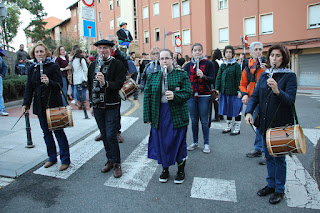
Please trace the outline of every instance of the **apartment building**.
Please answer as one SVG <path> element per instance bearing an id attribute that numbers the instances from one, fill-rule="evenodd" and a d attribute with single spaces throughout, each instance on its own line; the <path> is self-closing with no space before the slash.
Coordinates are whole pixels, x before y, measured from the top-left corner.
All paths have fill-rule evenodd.
<path id="1" fill-rule="evenodd" d="M 225 46 L 229 45 L 229 17 L 228 0 L 212 0 L 211 3 L 211 9 L 212 29 L 212 50 L 219 48 L 220 50 L 224 49 Z"/>
<path id="2" fill-rule="evenodd" d="M 320 86 L 320 71 L 319 67 L 320 59 L 320 1 L 318 0 L 255 0 L 245 0 L 243 1 L 229 1 L 229 41 L 231 45 L 236 47 L 238 53 L 243 52 L 240 37 L 246 35 L 248 36 L 249 44 L 254 41 L 260 41 L 265 45 L 264 52 L 274 43 L 284 43 L 290 49 L 291 55 L 291 67 L 298 77 L 298 84 L 301 86 Z"/>

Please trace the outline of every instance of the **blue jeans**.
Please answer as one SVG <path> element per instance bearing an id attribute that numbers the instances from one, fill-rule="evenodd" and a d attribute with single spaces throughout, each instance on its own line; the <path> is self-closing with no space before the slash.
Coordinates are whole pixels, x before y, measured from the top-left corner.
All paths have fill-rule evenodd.
<path id="1" fill-rule="evenodd" d="M 257 127 L 256 130 L 256 134 L 254 146 L 254 150 L 258 151 L 262 151 L 263 153 L 263 149 L 262 140 L 263 136 L 260 133 L 259 129 Z M 259 105 L 257 105 L 253 112 L 253 119 L 254 121 L 256 117 L 259 112 Z"/>
<path id="2" fill-rule="evenodd" d="M 67 82 L 67 77 L 64 77 L 63 75 L 62 80 L 63 83 L 62 90 L 65 95 L 66 97 L 67 95 L 67 89 L 68 91 Z M 62 93 L 62 97 L 63 105 L 65 106 L 69 105 L 68 104 L 63 94 Z"/>
<path id="3" fill-rule="evenodd" d="M 268 184 L 266 185 L 271 188 L 275 188 L 275 192 L 283 193 L 285 189 L 286 175 L 286 163 L 285 156 L 279 157 L 274 157 L 270 156 L 267 147 L 266 142 L 266 138 L 262 136 L 263 142 L 263 147 L 266 159 L 267 167 L 267 172 L 268 174 L 266 180 Z"/>
<path id="4" fill-rule="evenodd" d="M 114 163 L 119 163 L 121 162 L 119 145 L 117 139 L 118 128 L 119 124 L 118 111 L 120 107 L 118 104 L 115 108 L 109 109 L 93 108 L 94 116 L 96 121 L 102 137 L 107 158 L 113 162 Z"/>
<path id="5" fill-rule="evenodd" d="M 3 95 L 3 80 L 1 76 L 0 79 L 0 112 L 5 112 L 5 109 Z"/>
<path id="6" fill-rule="evenodd" d="M 47 119 L 46 116 L 39 115 L 38 118 L 44 135 L 44 139 L 46 144 L 48 156 L 49 156 L 49 160 L 47 161 L 53 162 L 57 162 L 57 154 L 56 147 L 52 132 L 48 129 Z M 63 129 L 59 130 L 57 130 L 53 131 L 57 140 L 59 146 L 60 154 L 60 159 L 62 164 L 70 164 L 70 157 L 69 146 L 67 138 Z"/>
<path id="7" fill-rule="evenodd" d="M 82 87 L 80 84 L 79 85 L 75 85 L 76 88 L 74 89 L 77 90 L 76 95 L 76 100 L 80 102 L 81 101 L 80 96 L 80 92 L 81 92 L 84 103 L 86 100 L 86 94 L 87 88 Z"/>
<path id="8" fill-rule="evenodd" d="M 193 139 L 193 143 L 198 143 L 199 122 L 199 118 L 201 123 L 204 140 L 204 144 L 209 144 L 209 116 L 211 104 L 209 103 L 213 100 L 208 96 L 209 97 L 204 96 L 206 97 L 197 97 L 199 98 L 191 97 L 188 101 L 188 108 L 191 119 L 192 125 Z"/>

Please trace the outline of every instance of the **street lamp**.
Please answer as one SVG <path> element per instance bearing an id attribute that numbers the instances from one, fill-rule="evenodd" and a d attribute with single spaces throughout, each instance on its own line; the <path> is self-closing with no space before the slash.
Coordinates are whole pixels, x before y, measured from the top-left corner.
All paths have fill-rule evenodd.
<path id="1" fill-rule="evenodd" d="M 168 31 L 166 34 L 165 29 L 164 27 L 164 37 L 163 42 L 164 40 L 163 44 L 163 48 L 165 48 L 165 40 L 167 35 L 171 35 L 174 33 L 172 31 Z"/>

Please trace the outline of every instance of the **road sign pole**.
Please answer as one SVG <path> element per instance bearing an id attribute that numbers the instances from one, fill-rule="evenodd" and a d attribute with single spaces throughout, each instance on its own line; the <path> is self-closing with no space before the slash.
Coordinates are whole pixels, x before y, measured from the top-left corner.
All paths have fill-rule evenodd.
<path id="1" fill-rule="evenodd" d="M 88 55 L 91 56 L 90 47 L 90 38 L 88 36 Z"/>

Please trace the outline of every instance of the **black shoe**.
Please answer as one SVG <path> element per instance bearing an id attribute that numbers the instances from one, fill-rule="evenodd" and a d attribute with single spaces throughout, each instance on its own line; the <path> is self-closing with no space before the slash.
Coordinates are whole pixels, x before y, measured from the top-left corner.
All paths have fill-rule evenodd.
<path id="1" fill-rule="evenodd" d="M 265 196 L 275 192 L 275 189 L 274 188 L 270 188 L 266 186 L 267 187 L 265 187 L 257 192 L 257 195 L 261 196 Z"/>
<path id="2" fill-rule="evenodd" d="M 226 129 L 222 131 L 222 134 L 226 134 L 231 132 L 231 129 L 227 130 Z"/>
<path id="3" fill-rule="evenodd" d="M 220 120 L 224 120 L 224 116 L 223 115 L 219 115 Z"/>
<path id="4" fill-rule="evenodd" d="M 248 158 L 261 157 L 262 155 L 262 151 L 253 150 L 252 152 L 246 154 L 246 155 Z"/>
<path id="5" fill-rule="evenodd" d="M 259 165 L 266 165 L 266 157 L 263 155 L 261 158 L 260 162 L 259 160 Z"/>
<path id="6" fill-rule="evenodd" d="M 270 198 L 269 201 L 269 203 L 273 204 L 277 204 L 278 203 L 283 199 L 284 195 L 284 193 L 275 192 Z"/>
<path id="7" fill-rule="evenodd" d="M 174 181 L 174 183 L 179 184 L 183 183 L 185 178 L 185 173 L 181 171 L 178 171 Z"/>
<path id="8" fill-rule="evenodd" d="M 164 169 L 161 174 L 159 178 L 159 181 L 163 183 L 167 182 L 169 177 L 169 171 Z"/>

